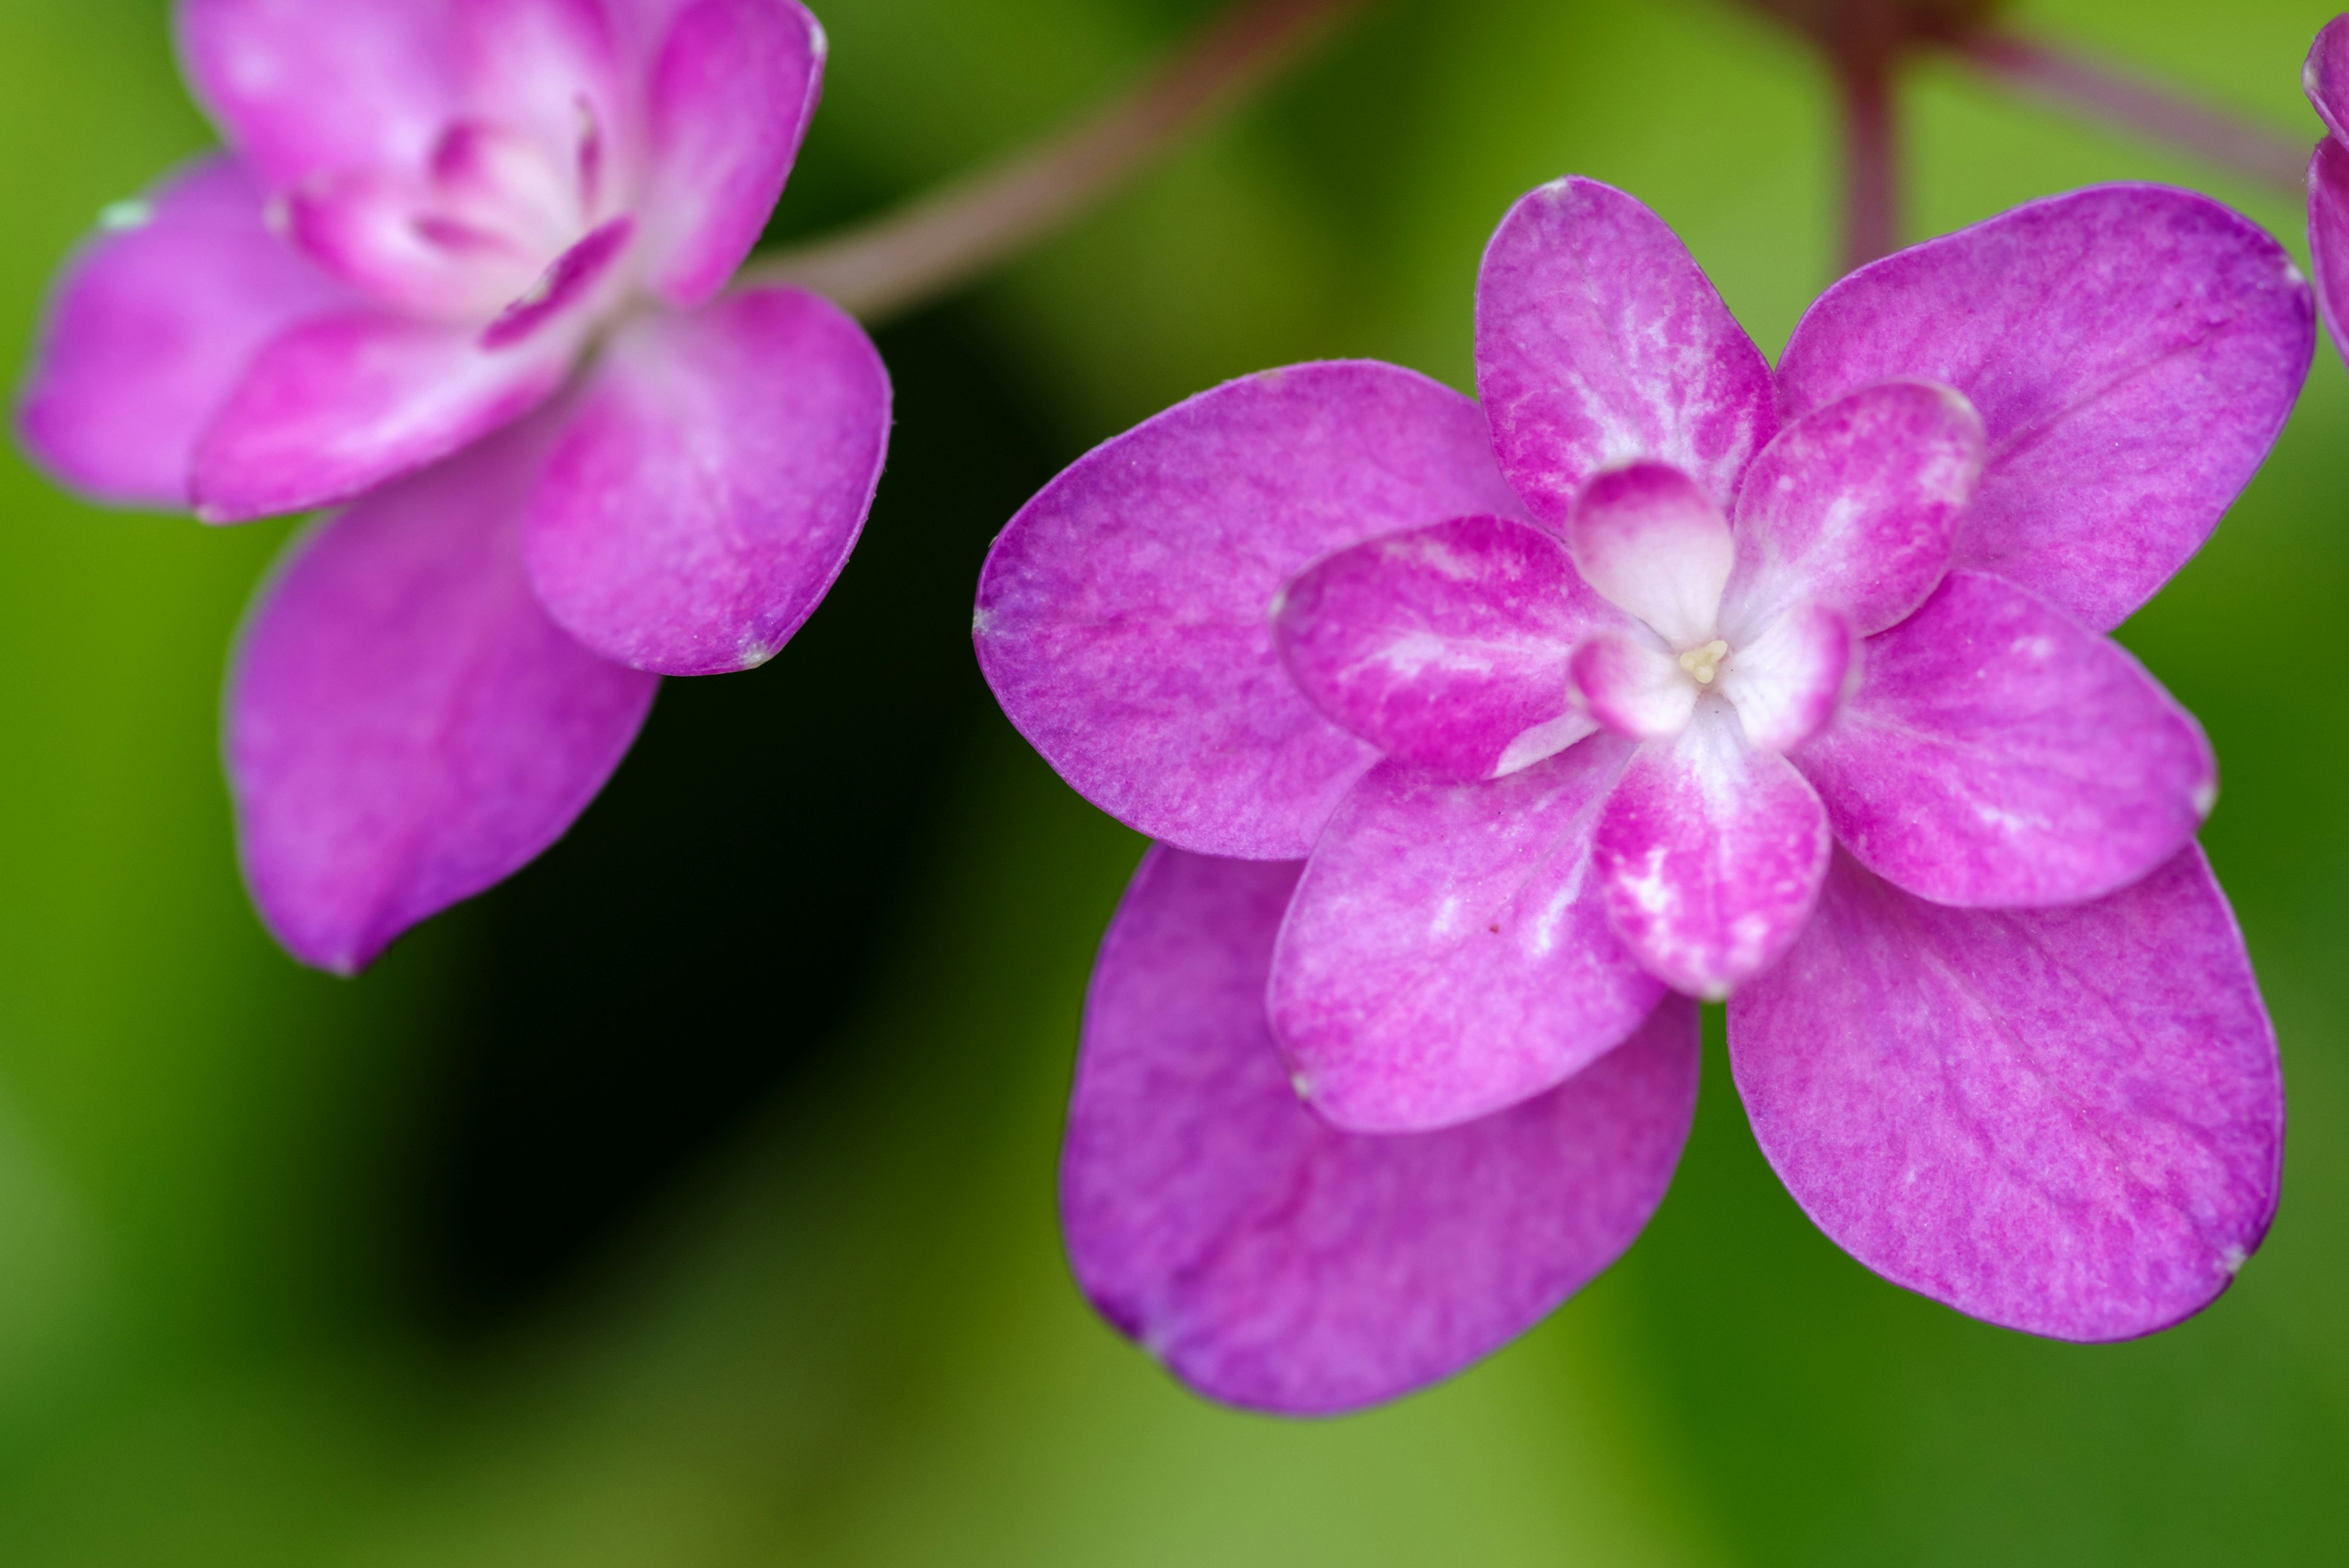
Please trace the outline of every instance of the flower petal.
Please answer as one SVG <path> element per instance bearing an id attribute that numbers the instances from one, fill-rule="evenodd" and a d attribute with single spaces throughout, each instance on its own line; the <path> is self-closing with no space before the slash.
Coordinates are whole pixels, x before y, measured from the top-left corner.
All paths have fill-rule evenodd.
<path id="1" fill-rule="evenodd" d="M 1562 526 L 1584 482 L 1601 469 L 1642 460 L 1666 462 L 1687 472 L 1717 504 L 1726 504 L 1747 462 L 1775 431 L 1774 396 L 1766 363 L 1671 229 L 1633 197 L 1578 176 L 1536 189 L 1510 209 L 1487 247 L 1479 275 L 1476 314 L 1477 385 L 1503 469 L 1541 522 Z"/>
<path id="2" fill-rule="evenodd" d="M 1795 939 L 1809 916 L 1832 848 L 1826 816 L 1810 785 L 1781 756 L 1746 745 L 1733 714 L 1718 699 L 1703 702 L 1690 727 L 1671 740 L 1643 743 L 1605 805 L 1597 830 L 1593 858 L 1614 928 L 1650 972 L 1682 992 L 1717 1000 L 1773 962 Z"/>
<path id="3" fill-rule="evenodd" d="M 347 974 L 366 965 L 405 928 L 510 876 L 551 845 L 595 796 L 630 745 L 657 691 L 657 679 L 598 659 L 558 628 L 537 605 L 521 566 L 516 522 L 543 436 L 536 421 L 329 518 L 299 542 L 254 605 L 231 673 L 226 751 L 247 879 L 264 920 L 305 962 Z"/>
<path id="4" fill-rule="evenodd" d="M 1625 742 L 1600 736 L 1499 781 L 1454 785 L 1391 761 L 1372 770 L 1350 795 L 1320 838 L 1294 898 L 1275 954 L 1268 1004 L 1277 1040 L 1296 1073 L 1299 1092 L 1332 1124 L 1361 1132 L 1417 1131 L 1469 1121 L 1551 1088 L 1611 1050 L 1655 1005 L 1662 988 L 1640 968 L 1609 928 L 1590 863 L 1591 836 L 1601 804 L 1630 754 Z"/>
<path id="5" fill-rule="evenodd" d="M 447 457 L 535 409 L 559 388 L 580 340 L 577 322 L 502 347 L 489 348 L 473 327 L 432 325 L 371 308 L 342 312 L 300 324 L 264 346 L 199 441 L 193 458 L 191 490 L 198 515 L 212 523 L 237 522 L 335 504 Z"/>
<path id="6" fill-rule="evenodd" d="M 1719 677 L 1718 691 L 1735 709 L 1747 742 L 1763 750 L 1782 753 L 1792 750 L 1826 726 L 1841 701 L 1854 654 L 1854 640 L 1848 625 L 1838 613 L 1821 605 L 1797 605 L 1766 625 L 1759 636 L 1738 647 Z"/>
<path id="7" fill-rule="evenodd" d="M 1868 641 L 1859 687 L 1837 721 L 1802 753 L 1798 763 L 1822 794 L 1838 838 L 1870 869 L 1920 897 L 1961 906 L 2012 907 L 2066 903 L 2106 895 L 2168 860 L 2193 836 L 2217 794 L 2216 762 L 2199 726 L 2126 651 L 2011 584 L 1982 574 L 1956 572 L 1913 618 Z"/>
<path id="8" fill-rule="evenodd" d="M 824 33 L 812 16 L 792 0 L 701 0 L 680 13 L 667 36 L 651 80 L 652 168 L 647 176 L 647 236 L 652 251 L 647 285 L 659 296 L 680 306 L 699 304 L 721 287 L 758 241 L 778 200 L 820 97 L 826 48 Z"/>
<path id="9" fill-rule="evenodd" d="M 212 156 L 169 178 L 148 198 L 120 210 L 118 225 L 92 238 L 69 265 L 52 303 L 19 411 L 20 431 L 30 452 L 64 483 L 106 501 L 172 508 L 188 507 L 190 466 L 197 438 L 262 346 L 296 321 L 348 306 L 354 296 L 269 232 L 263 221 L 263 198 L 247 171 L 229 158 Z"/>
<path id="10" fill-rule="evenodd" d="M 537 136 L 565 175 L 578 147 L 582 105 L 607 127 L 618 109 L 616 46 L 600 0 L 463 0 L 450 5 L 406 0 L 181 0 L 178 29 L 189 79 L 229 142 L 253 161 L 270 187 L 285 191 L 318 176 L 424 171 L 450 124 L 481 111 Z"/>
<path id="11" fill-rule="evenodd" d="M 1599 724 L 1617 733 L 1637 739 L 1661 739 L 1679 733 L 1692 721 L 1700 694 L 1699 686 L 1669 651 L 1643 628 L 1634 632 L 1597 634 L 1582 643 L 1572 657 L 1571 672 L 1575 689 L 1586 711 Z"/>
<path id="12" fill-rule="evenodd" d="M 268 186 L 285 189 L 314 174 L 420 166 L 444 123 L 460 107 L 446 9 L 397 0 L 181 0 L 175 16 L 189 81 L 230 144 L 253 161 Z"/>
<path id="13" fill-rule="evenodd" d="M 589 647 L 615 660 L 667 674 L 690 675 L 749 669 L 771 658 L 810 616 L 844 565 L 860 533 L 879 481 L 889 431 L 891 387 L 877 351 L 854 321 L 826 300 L 797 289 L 765 288 L 731 294 L 698 312 L 642 317 L 615 336 L 574 406 L 528 510 L 523 546 L 532 579 L 552 615 Z"/>
<path id="14" fill-rule="evenodd" d="M 1291 582 L 1275 602 L 1273 622 L 1282 660 L 1304 694 L 1329 717 L 1388 753 L 1456 779 L 1481 779 L 1537 761 L 1589 733 L 1593 725 L 1572 710 L 1567 667 L 1576 641 L 1592 625 L 1616 618 L 1584 586 L 1557 540 L 1532 525 L 1502 518 L 1471 516 L 1369 540 L 1327 556 Z"/>
<path id="15" fill-rule="evenodd" d="M 2309 290 L 2277 242 L 2248 220 L 2199 193 L 2149 185 L 2109 185 L 2043 199 L 1864 267 L 1830 288 L 1806 315 L 1779 365 L 1780 411 L 1796 419 L 1870 383 L 1910 376 L 1947 384 L 1967 396 L 1984 421 L 1989 451 L 1979 489 L 1958 533 L 1951 564 L 1992 571 L 2036 592 L 2096 630 L 2109 629 L 2152 595 L 2197 548 L 2263 458 L 2295 400 L 2313 349 Z"/>
<path id="16" fill-rule="evenodd" d="M 2334 138 L 2349 138 L 2349 17 L 2337 16 L 2322 28 L 2313 40 L 2303 65 L 2302 82 L 2306 96 Z"/>
<path id="17" fill-rule="evenodd" d="M 1094 450 L 1054 480 L 1016 516 L 992 548 L 980 582 L 974 634 L 982 668 L 1005 712 L 1061 775 L 1095 805 L 1150 835 L 1195 850 L 1254 858 L 1302 858 L 1339 800 L 1378 753 L 1315 711 L 1278 659 L 1268 612 L 1284 585 L 1316 558 L 1369 537 L 1475 513 L 1521 517 L 1524 510 L 1494 465 L 1483 417 L 1473 401 L 1415 373 L 1374 361 L 1304 364 L 1234 381 L 1192 399 Z"/>
<path id="18" fill-rule="evenodd" d="M 1702 489 L 1683 472 L 1668 465 L 1643 462 L 1594 475 L 1577 500 L 1565 534 L 1576 566 L 1586 581 L 1609 602 L 1644 621 L 1676 649 L 1687 649 L 1713 637 L 1736 548 L 1728 522 Z"/>
<path id="19" fill-rule="evenodd" d="M 1756 459 L 1739 491 L 1735 517 L 1737 564 L 1727 591 L 1721 620 L 1732 642 L 1743 647 L 1755 628 L 1802 601 L 1826 605 L 1843 613 L 1857 634 L 1866 636 L 1899 621 L 1924 601 L 1948 568 L 1954 535 L 1978 482 L 1985 454 L 1982 423 L 1961 394 L 1927 381 L 1893 381 L 1863 388 L 1788 425 Z"/>
<path id="20" fill-rule="evenodd" d="M 2284 1099 L 2273 1036 L 2233 917 L 2200 852 L 2190 846 L 2142 880 L 2102 900 L 2041 911 L 1959 911 L 1909 896 L 1838 855 L 1815 921 L 1787 957 L 1729 1003 L 1731 1065 L 1761 1147 L 1797 1201 L 1834 1241 L 1884 1278 L 1994 1324 L 2063 1339 L 2099 1342 L 2153 1333 L 2208 1305 L 2260 1243 L 2275 1209 L 2282 1149 Z"/>
<path id="21" fill-rule="evenodd" d="M 1692 1119 L 1699 1062 L 1695 1008 L 1668 997 L 1630 1040 L 1551 1093 L 1460 1127 L 1415 1135 L 1368 1136 L 1336 1131 L 1297 1102 L 1266 1031 L 1260 1001 L 1273 939 L 1296 867 L 1195 857 L 1160 846 L 1146 858 L 1103 944 L 1092 988 L 1061 1170 L 1062 1226 L 1074 1273 L 1102 1314 L 1199 1392 L 1230 1404 L 1297 1414 L 1330 1413 L 1392 1397 L 1454 1372 L 1523 1332 L 1608 1266 L 1641 1230 L 1667 1188 Z"/>
<path id="22" fill-rule="evenodd" d="M 2308 171 L 2309 203 L 2308 229 L 2319 308 L 2337 351 L 2349 355 L 2349 147 L 2330 137 L 2315 148 Z"/>

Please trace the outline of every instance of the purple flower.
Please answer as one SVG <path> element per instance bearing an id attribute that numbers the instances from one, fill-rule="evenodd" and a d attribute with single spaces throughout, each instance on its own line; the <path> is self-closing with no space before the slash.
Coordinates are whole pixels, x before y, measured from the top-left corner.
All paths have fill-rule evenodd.
<path id="1" fill-rule="evenodd" d="M 2153 186 L 2107 186 L 2039 202 L 1854 273 L 1814 305 L 1774 374 L 1667 227 L 1616 190 L 1570 179 L 1528 194 L 1494 236 L 1478 285 L 1477 403 L 1394 366 L 1307 364 L 1224 385 L 1081 459 L 1014 518 L 987 563 L 976 621 L 980 660 L 1006 711 L 1079 791 L 1155 839 L 1096 968 L 1062 1172 L 1067 1239 L 1080 1281 L 1106 1314 L 1205 1392 L 1246 1405 L 1317 1412 L 1382 1398 L 1454 1369 L 1534 1322 L 1628 1246 L 1662 1196 L 1689 1125 L 1698 1067 L 1695 996 L 1727 997 L 1731 1066 L 1764 1153 L 1822 1229 L 1879 1274 L 1995 1324 L 2083 1341 L 2150 1333 L 2206 1305 L 2261 1241 L 2276 1200 L 2283 1103 L 2272 1035 L 2233 919 L 2193 839 L 2217 784 L 2199 727 L 2106 637 L 2196 550 L 2273 441 L 2305 375 L 2314 334 L 2306 288 L 2271 238 L 2202 196 Z"/>
<path id="2" fill-rule="evenodd" d="M 360 968 L 406 926 L 512 873 L 564 832 L 627 751 L 663 675 L 740 670 L 769 659 L 807 618 L 846 562 L 876 488 L 890 420 L 887 375 L 863 330 L 826 300 L 786 287 L 722 288 L 763 230 L 818 99 L 825 43 L 815 18 L 792 0 L 183 0 L 177 14 L 188 74 L 230 144 L 123 209 L 72 263 L 57 296 L 20 417 L 26 446 L 64 482 L 91 495 L 228 522 L 357 500 L 302 539 L 252 609 L 229 684 L 226 753 L 249 884 L 267 921 L 298 957 L 339 971 Z"/>
<path id="3" fill-rule="evenodd" d="M 2306 58 L 2302 74 L 2303 89 L 2328 130 L 2313 151 L 2307 171 L 2310 240 L 2320 313 L 2337 348 L 2349 354 L 2349 16 L 2337 16 L 2318 32 Z"/>

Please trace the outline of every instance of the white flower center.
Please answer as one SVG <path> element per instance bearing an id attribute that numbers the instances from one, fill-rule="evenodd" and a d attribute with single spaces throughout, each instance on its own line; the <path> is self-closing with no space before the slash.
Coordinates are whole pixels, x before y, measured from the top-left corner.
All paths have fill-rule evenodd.
<path id="1" fill-rule="evenodd" d="M 1677 661 L 1680 669 L 1685 672 L 1701 687 L 1709 686 L 1714 681 L 1720 666 L 1729 656 L 1732 650 L 1725 640 L 1717 638 L 1682 653 Z"/>

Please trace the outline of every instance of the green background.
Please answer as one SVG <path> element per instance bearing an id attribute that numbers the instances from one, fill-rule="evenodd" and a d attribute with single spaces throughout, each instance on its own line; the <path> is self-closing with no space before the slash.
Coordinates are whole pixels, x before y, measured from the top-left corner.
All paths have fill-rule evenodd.
<path id="1" fill-rule="evenodd" d="M 1671 1198 L 1623 1263 L 1522 1342 L 1444 1386 L 1364 1417 L 1289 1425 L 1204 1406 L 1094 1321 L 1063 1274 L 1050 1205 L 1058 1120 L 1091 946 L 1141 845 L 1069 794 L 993 714 L 968 666 L 968 588 L 987 538 L 1030 488 L 1089 444 L 1215 379 L 1312 355 L 1380 355 L 1466 385 L 1475 260 L 1512 197 L 1569 170 L 1628 186 L 1671 221 L 1773 352 L 1834 265 L 1833 127 L 1819 70 L 1766 24 L 1704 0 L 1386 3 L 1291 80 L 998 278 L 881 337 L 901 392 L 892 464 L 864 549 L 803 636 L 759 674 L 669 688 L 635 757 L 569 841 L 503 890 L 429 925 L 355 984 L 300 971 L 258 929 L 239 890 L 213 731 L 224 645 L 283 525 L 230 531 L 87 511 L 0 462 L 0 1562 L 45 1564 L 1425 1563 L 2333 1563 L 2349 1537 L 2349 790 L 2343 605 L 2349 564 L 2349 387 L 2329 347 L 2275 455 L 2199 559 L 2123 635 L 2210 730 L 2228 786 L 2205 839 L 2243 919 L 2281 1032 L 2292 1115 L 2283 1209 L 2265 1248 L 2213 1310 L 2147 1343 L 2074 1348 L 1986 1328 L 1874 1279 L 1812 1231 L 1759 1159 L 1713 1041 L 1695 1134 Z M 802 232 L 873 208 L 1045 128 L 1126 79 L 1202 12 L 1177 0 L 833 0 L 828 98 L 778 223 Z M 176 81 L 156 0 L 0 0 L 0 348 L 20 364 L 47 275 L 97 211 L 207 140 Z M 1910 238 L 2094 180 L 2161 178 L 2209 189 L 2302 248 L 2297 203 L 1927 65 L 1906 91 Z M 2324 6 L 2272 0 L 2044 0 L 2018 18 L 2311 141 L 2297 70 Z"/>

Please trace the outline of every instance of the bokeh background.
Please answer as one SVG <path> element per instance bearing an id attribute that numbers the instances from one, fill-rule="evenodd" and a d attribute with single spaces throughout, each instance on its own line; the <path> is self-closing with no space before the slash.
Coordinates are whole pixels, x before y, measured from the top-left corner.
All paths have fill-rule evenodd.
<path id="1" fill-rule="evenodd" d="M 1719 0 L 1390 0 L 1281 87 L 1003 275 L 881 336 L 900 394 L 892 462 L 863 548 L 809 628 L 760 673 L 669 685 L 635 755 L 566 841 L 508 886 L 423 928 L 357 983 L 301 971 L 260 931 L 239 890 L 213 728 L 225 645 L 284 525 L 227 530 L 84 510 L 0 457 L 0 1562 L 36 1565 L 1408 1564 L 2334 1563 L 2349 1530 L 2349 381 L 2328 347 L 2276 454 L 2200 556 L 2123 635 L 2210 729 L 2228 785 L 2206 840 L 2243 919 L 2282 1035 L 2292 1116 L 2283 1208 L 2267 1246 L 2213 1310 L 2147 1343 L 2079 1349 L 1989 1329 L 1874 1279 L 1816 1234 L 1775 1182 L 1748 1135 L 1713 1034 L 1695 1133 L 1671 1198 L 1625 1262 L 1526 1339 L 1446 1386 L 1368 1416 L 1289 1425 L 1206 1407 L 1094 1321 L 1063 1273 L 1051 1210 L 1057 1131 L 1090 949 L 1142 845 L 1068 794 L 994 712 L 968 653 L 968 590 L 988 539 L 1031 489 L 1090 443 L 1218 379 L 1302 357 L 1373 354 L 1469 385 L 1470 283 L 1486 233 L 1522 189 L 1570 170 L 1628 186 L 1666 216 L 1774 353 L 1834 265 L 1834 129 L 1820 70 L 1795 44 Z M 1195 0 L 828 0 L 828 97 L 778 219 L 778 238 L 855 217 L 1049 126 L 1123 82 L 1206 10 Z M 209 140 L 174 78 L 161 0 L 0 0 L 0 359 L 21 364 L 46 277 L 97 211 Z M 2185 158 L 2064 120 L 1939 65 L 1909 84 L 1909 238 L 1945 231 L 2033 195 L 2115 177 L 2175 180 L 2230 200 L 2302 249 L 2298 205 Z M 2041 0 L 2016 18 L 2310 141 L 2297 70 L 2327 5 L 2277 0 Z"/>

